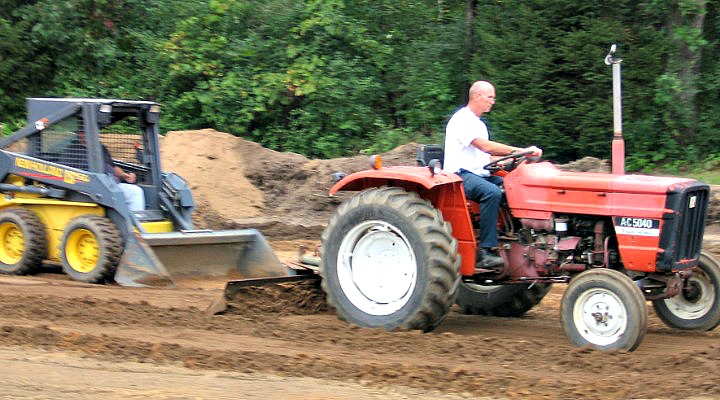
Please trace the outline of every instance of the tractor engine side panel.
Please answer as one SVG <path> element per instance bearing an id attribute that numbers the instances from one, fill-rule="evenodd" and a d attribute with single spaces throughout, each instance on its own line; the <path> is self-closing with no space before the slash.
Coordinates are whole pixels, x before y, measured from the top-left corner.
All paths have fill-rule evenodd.
<path id="1" fill-rule="evenodd" d="M 656 270 L 656 258 L 664 251 L 660 246 L 660 233 L 664 223 L 663 219 L 630 217 L 624 216 L 617 216 L 612 219 L 617 239 L 619 252 L 625 269 L 635 271 L 648 272 L 652 272 Z"/>

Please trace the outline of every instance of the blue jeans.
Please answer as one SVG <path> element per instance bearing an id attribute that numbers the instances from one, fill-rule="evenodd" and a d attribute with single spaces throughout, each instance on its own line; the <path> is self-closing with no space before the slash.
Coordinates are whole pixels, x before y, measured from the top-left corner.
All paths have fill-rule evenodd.
<path id="1" fill-rule="evenodd" d="M 480 204 L 479 226 L 480 232 L 480 236 L 478 239 L 479 246 L 485 248 L 495 247 L 498 245 L 497 228 L 498 215 L 502 194 L 500 187 L 503 182 L 503 178 L 498 176 L 492 176 L 482 177 L 462 169 L 457 173 L 463 180 L 463 186 L 467 199 L 474 201 Z"/>

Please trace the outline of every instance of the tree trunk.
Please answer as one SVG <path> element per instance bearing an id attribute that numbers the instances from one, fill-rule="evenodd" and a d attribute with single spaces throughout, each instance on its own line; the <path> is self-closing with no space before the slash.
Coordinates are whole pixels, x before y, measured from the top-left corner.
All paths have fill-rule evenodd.
<path id="1" fill-rule="evenodd" d="M 681 145 L 693 142 L 697 129 L 699 111 L 695 100 L 698 92 L 698 79 L 701 62 L 702 49 L 704 42 L 702 37 L 706 11 L 706 0 L 678 0 L 672 2 L 671 8 L 667 23 L 667 29 L 669 40 L 673 47 L 670 53 L 666 71 L 668 75 L 677 77 L 680 84 L 680 92 L 677 99 L 678 113 L 674 117 L 683 134 L 677 139 Z M 691 3 L 694 7 L 692 11 L 683 13 L 680 3 Z M 688 9 L 686 4 L 683 8 Z"/>
<path id="2" fill-rule="evenodd" d="M 466 13 L 466 28 L 464 41 L 465 55 L 464 60 L 465 76 L 469 77 L 472 72 L 472 64 L 474 49 L 475 34 L 474 27 L 474 23 L 477 12 L 479 0 L 469 0 L 467 4 Z M 470 86 L 474 80 L 474 77 L 472 81 L 466 81 L 462 90 L 462 98 L 465 102 L 467 101 L 468 91 Z"/>

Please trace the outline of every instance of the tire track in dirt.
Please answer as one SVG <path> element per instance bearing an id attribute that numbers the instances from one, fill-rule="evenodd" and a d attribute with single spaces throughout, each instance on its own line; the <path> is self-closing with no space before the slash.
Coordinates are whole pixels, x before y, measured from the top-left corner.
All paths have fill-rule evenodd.
<path id="1" fill-rule="evenodd" d="M 328 310 L 318 309 L 313 301 L 293 309 L 280 301 L 274 309 L 269 299 L 282 295 L 285 289 L 260 295 L 254 289 L 234 302 L 235 311 L 219 316 L 208 316 L 197 307 L 170 307 L 152 305 L 152 291 L 141 291 L 133 301 L 113 298 L 113 293 L 122 292 L 129 298 L 128 289 L 114 287 L 88 295 L 68 296 L 64 285 L 21 285 L 22 294 L 12 295 L 15 284 L 0 285 L 0 345 L 40 348 L 72 352 L 99 359 L 182 366 L 190 369 L 273 374 L 292 377 L 300 376 L 358 382 L 371 387 L 402 386 L 462 395 L 506 397 L 542 396 L 548 398 L 668 398 L 678 398 L 702 395 L 720 397 L 715 371 L 720 367 L 720 337 L 716 331 L 689 335 L 654 327 L 637 353 L 601 352 L 570 347 L 557 324 L 556 291 L 526 318 L 512 319 L 466 316 L 452 313 L 437 333 L 393 332 L 357 328 L 342 323 Z M 177 293 L 178 304 L 188 290 L 169 291 L 157 290 L 165 296 Z M 666 375 L 674 377 L 660 385 L 652 384 L 654 377 Z M 266 303 L 259 310 L 253 303 Z M 54 293 L 65 292 L 61 298 Z"/>

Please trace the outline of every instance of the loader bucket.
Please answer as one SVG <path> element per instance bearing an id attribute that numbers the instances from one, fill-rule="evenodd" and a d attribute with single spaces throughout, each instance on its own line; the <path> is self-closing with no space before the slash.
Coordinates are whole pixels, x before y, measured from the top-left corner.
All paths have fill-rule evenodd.
<path id="1" fill-rule="evenodd" d="M 223 282 L 230 280 L 284 276 L 288 275 L 288 271 L 274 253 L 262 234 L 254 229 L 220 231 L 196 231 L 149 234 L 134 233 L 127 241 L 123 256 L 116 272 L 115 280 L 119 285 L 140 287 L 153 286 L 174 287 L 181 281 L 198 280 L 217 280 Z"/>

